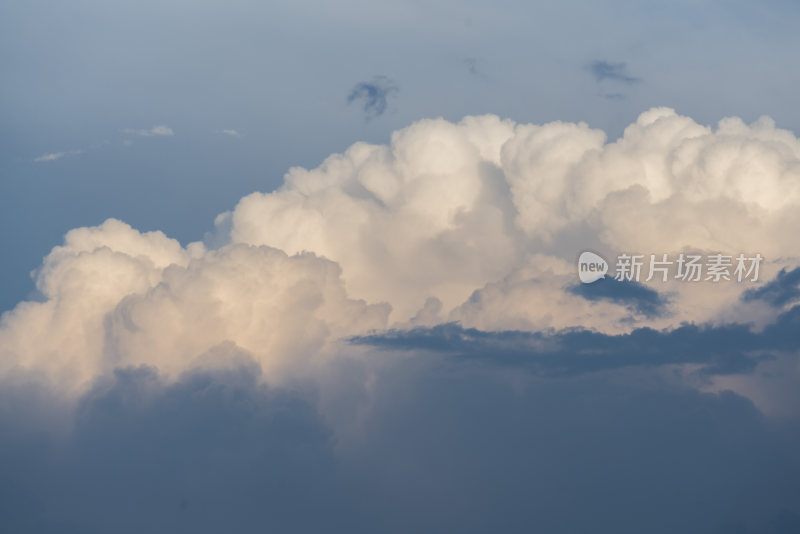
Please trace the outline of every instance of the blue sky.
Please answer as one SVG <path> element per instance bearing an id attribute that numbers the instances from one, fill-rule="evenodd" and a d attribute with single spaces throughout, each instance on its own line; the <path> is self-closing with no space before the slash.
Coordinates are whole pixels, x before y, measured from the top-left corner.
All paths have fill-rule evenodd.
<path id="1" fill-rule="evenodd" d="M 800 109 L 797 104 L 800 5 L 792 1 L 367 2 L 49 1 L 7 0 L 0 5 L 0 489 L 0 532 L 465 532 L 789 534 L 800 531 L 800 152 Z M 628 281 L 614 278 L 614 259 L 623 253 L 662 258 L 757 255 L 765 261 L 754 279 L 680 281 L 670 264 L 669 278 Z M 605 278 L 583 285 L 575 261 L 586 250 L 612 266 Z"/>

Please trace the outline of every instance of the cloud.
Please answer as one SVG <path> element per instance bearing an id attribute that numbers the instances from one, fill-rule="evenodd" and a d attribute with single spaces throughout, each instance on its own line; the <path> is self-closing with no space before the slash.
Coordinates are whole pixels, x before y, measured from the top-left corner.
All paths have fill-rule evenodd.
<path id="1" fill-rule="evenodd" d="M 747 125 L 736 118 L 723 119 L 716 128 L 701 125 L 664 107 L 645 111 L 618 140 L 608 143 L 604 133 L 579 123 L 519 124 L 493 116 L 469 117 L 455 124 L 441 119 L 420 121 L 395 133 L 389 146 L 358 143 L 342 154 L 332 155 L 317 169 L 291 168 L 280 191 L 255 193 L 242 199 L 231 213 L 221 218 L 232 242 L 271 246 L 293 253 L 309 249 L 340 264 L 349 291 L 359 299 L 391 302 L 395 321 L 411 319 L 431 296 L 442 302 L 444 316 L 484 329 L 562 327 L 587 324 L 606 329 L 622 317 L 598 300 L 589 308 L 562 290 L 575 284 L 573 260 L 577 252 L 591 246 L 612 257 L 623 251 L 650 254 L 676 254 L 686 249 L 763 255 L 765 276 L 773 276 L 781 268 L 771 260 L 800 257 L 800 249 L 791 229 L 800 226 L 800 189 L 797 174 L 800 144 L 794 134 L 777 128 L 769 118 Z M 676 294 L 674 325 L 686 320 L 706 320 L 723 311 L 748 286 L 744 284 L 690 285 L 673 281 L 649 287 Z"/>
<path id="2" fill-rule="evenodd" d="M 221 131 L 222 134 L 227 135 L 233 137 L 241 137 L 241 135 L 237 130 L 231 129 L 225 129 Z"/>
<path id="3" fill-rule="evenodd" d="M 780 308 L 795 301 L 800 300 L 800 266 L 789 271 L 782 269 L 773 280 L 758 288 L 748 289 L 742 296 L 743 302 L 749 302 L 757 300 L 763 301 L 775 307 Z"/>
<path id="4" fill-rule="evenodd" d="M 174 378 L 230 346 L 248 353 L 274 382 L 283 382 L 335 349 L 339 340 L 374 330 L 454 323 L 483 331 L 591 329 L 612 336 L 645 328 L 667 332 L 688 324 L 756 324 L 760 329 L 776 321 L 781 310 L 742 297 L 753 283 L 687 283 L 674 280 L 627 285 L 610 282 L 577 290 L 576 253 L 589 247 L 612 259 L 619 251 L 675 254 L 687 250 L 759 253 L 768 259 L 762 267 L 761 280 L 771 280 L 782 268 L 796 269 L 800 252 L 794 229 L 800 225 L 800 188 L 797 176 L 800 141 L 765 118 L 747 126 L 738 119 L 724 119 L 715 130 L 662 108 L 643 113 L 618 141 L 606 143 L 604 133 L 579 123 L 519 124 L 493 116 L 468 117 L 455 124 L 441 119 L 420 121 L 393 134 L 390 145 L 355 144 L 342 154 L 331 155 L 318 169 L 290 169 L 283 187 L 271 193 L 254 193 L 240 200 L 235 209 L 217 218 L 215 238 L 185 246 L 159 232 L 140 232 L 113 218 L 98 227 L 74 229 L 45 259 L 35 278 L 42 302 L 23 302 L 0 319 L 0 375 L 21 369 L 41 373 L 74 396 L 115 366 L 154 365 L 166 377 Z"/>
<path id="5" fill-rule="evenodd" d="M 35 158 L 33 162 L 53 161 L 59 159 L 65 155 L 66 155 L 66 152 L 60 152 L 56 153 L 52 153 L 44 154 Z"/>
<path id="6" fill-rule="evenodd" d="M 51 153 L 47 153 L 34 158 L 33 162 L 45 162 L 58 160 L 69 155 L 76 155 L 101 148 L 111 143 L 106 139 L 104 142 L 94 144 L 87 149 L 80 149 Z M 172 129 L 165 125 L 157 125 L 149 129 L 133 129 L 127 128 L 122 130 L 123 133 L 148 137 L 151 136 L 171 136 L 175 134 Z M 229 135 L 240 136 L 233 130 L 224 130 L 223 132 Z M 122 144 L 128 146 L 133 143 L 131 139 L 125 139 Z"/>
<path id="7" fill-rule="evenodd" d="M 484 63 L 477 58 L 473 57 L 469 57 L 464 59 L 464 64 L 467 68 L 468 72 L 473 76 L 480 78 L 486 79 L 487 77 L 481 68 L 479 68 L 479 65 Z"/>
<path id="8" fill-rule="evenodd" d="M 591 301 L 608 300 L 628 306 L 634 311 L 650 317 L 665 313 L 666 299 L 656 291 L 640 283 L 633 281 L 619 281 L 609 275 L 589 284 L 577 284 L 568 289 L 573 293 Z"/>
<path id="9" fill-rule="evenodd" d="M 640 79 L 636 77 L 629 75 L 627 71 L 627 64 L 624 62 L 610 62 L 602 60 L 595 60 L 588 63 L 586 67 L 598 83 L 607 80 L 618 82 L 630 85 L 638 83 Z"/>
<path id="10" fill-rule="evenodd" d="M 0 470 L 0 526 L 15 531 L 58 532 L 218 532 L 221 527 L 237 531 L 342 532 L 484 532 L 500 529 L 504 532 L 556 531 L 565 533 L 706 532 L 765 532 L 795 523 L 800 467 L 793 447 L 798 429 L 796 422 L 769 423 L 748 401 L 732 393 L 704 394 L 679 386 L 652 373 L 598 373 L 575 377 L 541 378 L 520 367 L 497 366 L 487 354 L 480 366 L 432 355 L 383 356 L 330 362 L 324 373 L 324 397 L 304 387 L 277 387 L 261 383 L 258 365 L 245 360 L 226 369 L 191 371 L 172 381 L 149 367 L 118 368 L 81 396 L 65 430 L 54 429 L 47 420 L 59 405 L 50 405 L 46 389 L 19 383 L 2 383 L 0 400 L 12 409 L 0 411 Z M 340 432 L 346 418 L 357 424 L 349 435 Z M 579 502 L 582 513 L 563 514 Z"/>
<path id="11" fill-rule="evenodd" d="M 367 119 L 375 118 L 382 115 L 385 111 L 387 107 L 389 98 L 397 94 L 399 88 L 394 81 L 384 76 L 380 75 L 375 77 L 369 82 L 365 81 L 357 83 L 353 88 L 347 98 L 348 104 L 355 102 L 360 102 L 363 110 Z"/>
<path id="12" fill-rule="evenodd" d="M 473 57 L 463 59 L 468 71 L 473 75 L 478 75 L 477 63 L 477 59 Z"/>
<path id="13" fill-rule="evenodd" d="M 429 326 L 451 322 L 482 331 L 592 329 L 605 334 L 627 334 L 642 327 L 666 332 L 685 324 L 773 324 L 781 310 L 755 304 L 737 305 L 753 283 L 687 283 L 674 280 L 625 285 L 609 281 L 590 288 L 577 288 L 575 253 L 589 247 L 611 258 L 622 251 L 673 255 L 685 251 L 763 254 L 762 278 L 767 280 L 800 263 L 800 250 L 793 228 L 800 226 L 800 187 L 797 178 L 800 141 L 765 118 L 748 125 L 737 119 L 724 119 L 715 130 L 660 107 L 643 113 L 618 141 L 607 144 L 604 133 L 579 123 L 519 124 L 493 116 L 468 117 L 455 124 L 441 119 L 420 121 L 393 134 L 390 145 L 355 144 L 344 153 L 330 156 L 317 169 L 292 168 L 278 191 L 246 195 L 232 211 L 217 218 L 215 239 L 185 246 L 159 232 L 142 233 L 115 219 L 96 227 L 73 230 L 45 259 L 35 278 L 43 302 L 25 302 L 3 315 L 0 327 L 0 374 L 19 368 L 40 371 L 74 394 L 117 365 L 156 365 L 165 377 L 175 377 L 229 344 L 249 354 L 278 383 L 333 349 L 339 340 L 375 329 Z"/>
<path id="14" fill-rule="evenodd" d="M 357 143 L 313 169 L 292 168 L 277 191 L 251 194 L 216 219 L 212 238 L 184 245 L 159 231 L 141 232 L 118 220 L 70 231 L 35 273 L 39 301 L 22 302 L 0 318 L 0 455 L 0 528 L 11 531 L 70 532 L 212 531 L 483 532 L 780 532 L 797 524 L 800 470 L 797 454 L 800 307 L 794 306 L 800 260 L 800 140 L 764 117 L 749 125 L 732 117 L 711 128 L 663 107 L 644 112 L 615 142 L 583 123 L 520 124 L 491 115 L 419 121 L 394 133 L 388 145 Z M 761 253 L 766 259 L 757 283 L 601 282 L 590 288 L 577 287 L 576 253 L 590 248 L 601 254 Z"/>
<path id="15" fill-rule="evenodd" d="M 783 351 L 800 352 L 800 344 L 794 334 L 800 326 L 800 305 L 780 316 L 776 322 L 761 332 L 755 332 L 746 325 L 685 325 L 672 330 L 658 331 L 647 328 L 637 329 L 628 334 L 612 335 L 578 329 L 567 330 L 553 333 L 508 331 L 502 332 L 485 332 L 474 329 L 466 329 L 454 323 L 403 330 L 395 330 L 350 338 L 353 343 L 397 350 L 425 350 L 443 352 L 469 358 L 490 358 L 494 361 L 528 365 L 542 374 L 572 375 L 631 366 L 655 366 L 693 364 L 701 365 L 708 374 L 751 373 L 759 363 Z"/>
<path id="16" fill-rule="evenodd" d="M 75 155 L 80 154 L 84 152 L 84 150 L 72 150 L 68 151 L 44 154 L 34 158 L 33 162 L 41 162 L 54 161 L 62 158 L 67 155 Z"/>
<path id="17" fill-rule="evenodd" d="M 389 306 L 379 303 L 371 304 L 347 298 L 337 265 L 308 253 L 289 256 L 276 249 L 235 244 L 210 252 L 197 242 L 185 248 L 160 232 L 139 233 L 123 223 L 111 219 L 99 227 L 71 230 L 63 246 L 53 249 L 37 275 L 37 288 L 46 301 L 25 303 L 3 316 L 0 330 L 0 375 L 19 367 L 44 372 L 68 392 L 84 388 L 94 377 L 104 374 L 111 365 L 157 365 L 163 374 L 174 377 L 231 345 L 250 354 L 275 378 L 305 364 L 297 355 L 306 354 L 310 358 L 324 350 L 326 342 L 351 333 L 385 327 Z M 48 336 L 31 338 L 31 328 L 47 328 Z"/>
<path id="18" fill-rule="evenodd" d="M 69 431 L 62 436 L 45 427 L 44 435 L 33 436 L 30 420 L 4 410 L 0 423 L 4 438 L 0 461 L 3 476 L 0 485 L 0 525 L 5 530 L 47 532 L 138 532 L 155 522 L 154 532 L 166 532 L 174 528 L 210 533 L 224 524 L 241 532 L 264 528 L 305 533 L 336 516 L 334 489 L 327 482 L 334 467 L 330 430 L 308 400 L 289 390 L 278 390 L 258 384 L 258 368 L 248 365 L 225 372 L 196 372 L 167 384 L 152 367 L 120 369 L 81 398 Z M 29 402 L 35 397 L 32 389 L 17 388 L 14 394 L 3 393 L 4 401 Z M 301 512 L 310 507 L 316 514 Z M 49 465 L 44 472 L 36 465 Z"/>
<path id="19" fill-rule="evenodd" d="M 165 125 L 156 125 L 149 129 L 136 129 L 126 128 L 121 131 L 124 133 L 148 137 L 151 136 L 173 136 L 174 134 L 173 130 L 169 127 Z"/>

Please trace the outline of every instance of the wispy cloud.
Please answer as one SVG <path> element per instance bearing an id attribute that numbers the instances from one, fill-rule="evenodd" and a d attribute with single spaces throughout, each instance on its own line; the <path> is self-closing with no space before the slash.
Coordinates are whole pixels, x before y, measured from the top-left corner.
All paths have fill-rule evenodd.
<path id="1" fill-rule="evenodd" d="M 38 162 L 53 161 L 59 159 L 65 155 L 66 155 L 66 152 L 58 152 L 56 153 L 52 153 L 44 154 L 35 158 L 33 162 Z"/>
<path id="2" fill-rule="evenodd" d="M 233 129 L 225 129 L 220 131 L 220 133 L 233 137 L 241 137 L 241 135 L 237 130 Z"/>
<path id="3" fill-rule="evenodd" d="M 124 133 L 148 137 L 153 136 L 173 136 L 174 132 L 171 128 L 166 125 L 156 125 L 149 129 L 138 129 L 126 128 L 121 131 Z"/>
<path id="4" fill-rule="evenodd" d="M 593 60 L 586 67 L 598 83 L 607 80 L 624 83 L 631 85 L 640 82 L 640 78 L 634 76 L 628 73 L 626 62 L 611 62 L 603 60 Z"/>
<path id="5" fill-rule="evenodd" d="M 98 149 L 112 143 L 108 140 L 104 140 L 103 142 L 95 143 L 84 149 L 77 149 L 65 151 L 46 153 L 34 158 L 33 161 L 38 163 L 58 160 L 66 156 L 80 154 Z M 146 137 L 161 136 L 174 136 L 174 131 L 166 125 L 156 125 L 148 129 L 139 129 L 125 128 L 120 131 L 126 134 Z M 234 130 L 224 130 L 223 133 L 238 136 L 239 134 Z M 133 144 L 132 139 L 123 139 L 122 144 L 126 146 Z"/>
<path id="6" fill-rule="evenodd" d="M 399 91 L 399 87 L 392 80 L 385 76 L 379 75 L 369 82 L 360 82 L 354 86 L 347 98 L 348 104 L 356 101 L 360 101 L 367 119 L 378 117 L 384 113 L 388 104 L 388 98 Z"/>
<path id="7" fill-rule="evenodd" d="M 60 159 L 65 156 L 70 155 L 75 155 L 80 154 L 84 152 L 84 150 L 69 150 L 71 151 L 66 151 L 50 153 L 43 154 L 33 159 L 34 162 L 43 162 L 54 161 Z"/>

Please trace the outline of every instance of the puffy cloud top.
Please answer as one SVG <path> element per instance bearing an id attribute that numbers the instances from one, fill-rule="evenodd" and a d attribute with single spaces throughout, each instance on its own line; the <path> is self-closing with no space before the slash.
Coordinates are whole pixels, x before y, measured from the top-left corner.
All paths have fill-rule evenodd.
<path id="1" fill-rule="evenodd" d="M 773 121 L 765 117 L 748 126 L 736 118 L 722 120 L 715 131 L 663 107 L 644 112 L 619 140 L 607 144 L 605 134 L 582 123 L 518 124 L 494 116 L 468 117 L 456 124 L 441 119 L 421 121 L 393 134 L 390 146 L 355 144 L 343 154 L 332 155 L 317 169 L 292 168 L 279 192 L 249 194 L 220 222 L 231 225 L 231 242 L 274 246 L 293 253 L 309 249 L 341 264 L 348 290 L 362 299 L 392 302 L 397 320 L 407 319 L 432 295 L 451 310 L 484 284 L 497 281 L 530 262 L 531 254 L 543 253 L 571 262 L 582 247 L 597 246 L 612 252 L 671 253 L 687 249 L 736 253 L 759 253 L 770 258 L 800 256 L 794 229 L 800 226 L 800 143 L 790 132 L 776 128 Z"/>

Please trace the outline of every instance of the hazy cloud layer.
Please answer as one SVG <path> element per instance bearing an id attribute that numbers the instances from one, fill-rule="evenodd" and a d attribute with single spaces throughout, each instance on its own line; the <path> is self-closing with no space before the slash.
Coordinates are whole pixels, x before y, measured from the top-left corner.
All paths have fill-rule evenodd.
<path id="1" fill-rule="evenodd" d="M 681 387 L 667 377 L 652 373 L 592 374 L 570 379 L 537 378 L 520 368 L 494 364 L 489 356 L 481 366 L 434 356 L 396 358 L 384 353 L 381 365 L 347 359 L 326 369 L 322 402 L 306 388 L 272 388 L 260 384 L 258 367 L 247 363 L 222 371 L 195 371 L 169 382 L 151 368 L 119 369 L 82 396 L 66 431 L 55 431 L 36 407 L 46 403 L 37 387 L 4 384 L 0 396 L 13 410 L 0 412 L 3 446 L 0 450 L 0 523 L 14 531 L 59 532 L 204 532 L 235 531 L 334 532 L 529 532 L 533 529 L 562 533 L 687 533 L 730 532 L 789 534 L 797 526 L 800 467 L 795 445 L 799 429 L 796 423 L 770 424 L 748 401 L 731 393 L 705 394 Z M 350 419 L 352 431 L 342 435 L 339 429 Z"/>

